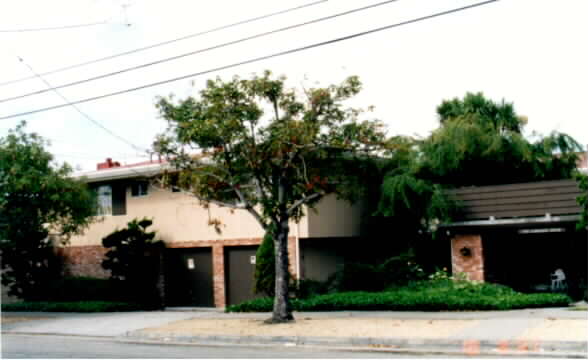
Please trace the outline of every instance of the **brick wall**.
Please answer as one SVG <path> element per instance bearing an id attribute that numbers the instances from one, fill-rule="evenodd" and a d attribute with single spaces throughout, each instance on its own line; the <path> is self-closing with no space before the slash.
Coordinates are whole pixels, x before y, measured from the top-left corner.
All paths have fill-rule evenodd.
<path id="1" fill-rule="evenodd" d="M 191 241 L 167 243 L 166 248 L 187 248 L 208 247 L 212 248 L 213 280 L 214 301 L 216 307 L 226 307 L 226 288 L 225 277 L 224 248 L 232 246 L 241 246 L 260 245 L 262 238 L 240 238 L 242 239 L 195 241 Z M 87 276 L 101 278 L 106 278 L 110 276 L 110 273 L 102 268 L 101 263 L 107 250 L 101 246 L 71 246 L 59 249 L 59 253 L 64 259 L 65 274 L 68 276 Z M 297 258 L 295 237 L 288 237 L 289 264 L 290 273 L 296 276 L 296 264 Z M 164 279 L 162 278 L 160 284 L 163 288 Z"/>
<path id="2" fill-rule="evenodd" d="M 102 268 L 101 264 L 105 254 L 108 250 L 102 246 L 71 246 L 58 249 L 58 254 L 62 256 L 64 261 L 64 275 L 69 276 L 84 276 L 100 278 L 106 278 L 110 277 L 110 272 Z"/>
<path id="3" fill-rule="evenodd" d="M 459 273 L 465 273 L 469 280 L 484 281 L 484 261 L 481 235 L 456 235 L 451 241 L 452 273 L 455 275 Z"/>

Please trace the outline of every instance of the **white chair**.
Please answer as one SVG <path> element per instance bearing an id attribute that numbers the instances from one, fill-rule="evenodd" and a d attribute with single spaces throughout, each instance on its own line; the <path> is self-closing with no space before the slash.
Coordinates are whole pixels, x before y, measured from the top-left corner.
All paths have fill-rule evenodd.
<path id="1" fill-rule="evenodd" d="M 562 269 L 556 269 L 551 275 L 551 290 L 554 291 L 561 291 L 567 289 L 566 278 L 565 274 Z"/>

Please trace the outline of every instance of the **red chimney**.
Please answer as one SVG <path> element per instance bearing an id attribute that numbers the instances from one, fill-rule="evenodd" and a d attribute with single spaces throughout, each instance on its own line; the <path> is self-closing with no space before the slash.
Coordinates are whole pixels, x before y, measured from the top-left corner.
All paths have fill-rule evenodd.
<path id="1" fill-rule="evenodd" d="M 105 162 L 97 164 L 97 170 L 102 170 L 116 167 L 120 167 L 120 163 L 118 162 L 114 162 L 113 163 L 112 158 L 107 158 Z"/>

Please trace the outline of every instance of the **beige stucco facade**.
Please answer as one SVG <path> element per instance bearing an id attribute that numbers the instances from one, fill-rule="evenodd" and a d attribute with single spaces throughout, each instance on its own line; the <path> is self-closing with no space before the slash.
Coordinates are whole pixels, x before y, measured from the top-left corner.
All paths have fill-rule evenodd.
<path id="1" fill-rule="evenodd" d="M 101 216 L 80 235 L 72 237 L 69 246 L 78 246 L 101 245 L 101 239 L 116 229 L 124 228 L 128 222 L 136 218 L 146 217 L 153 220 L 152 230 L 157 231 L 158 237 L 167 243 L 203 241 L 221 241 L 225 240 L 263 237 L 263 231 L 258 222 L 246 210 L 233 210 L 212 205 L 208 208 L 203 207 L 196 198 L 187 194 L 151 186 L 146 196 L 133 197 L 128 186 L 126 192 L 126 214 Z M 290 228 L 290 236 L 299 238 L 320 237 L 339 237 L 358 236 L 360 229 L 361 206 L 351 204 L 332 195 L 325 198 L 316 206 L 316 211 L 305 209 L 306 215 L 297 223 L 292 222 Z M 221 222 L 219 234 L 209 223 L 209 219 L 217 219 Z"/>

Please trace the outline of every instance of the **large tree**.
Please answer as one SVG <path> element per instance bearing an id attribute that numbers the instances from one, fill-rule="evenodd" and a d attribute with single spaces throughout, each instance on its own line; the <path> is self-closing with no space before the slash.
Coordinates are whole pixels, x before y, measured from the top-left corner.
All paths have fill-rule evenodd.
<path id="1" fill-rule="evenodd" d="M 2 283 L 9 286 L 9 293 L 27 299 L 33 299 L 42 295 L 43 287 L 58 274 L 59 269 L 54 262 L 53 244 L 48 234 L 56 234 L 62 242 L 66 242 L 70 235 L 77 233 L 90 222 L 95 208 L 94 197 L 85 185 L 68 177 L 72 169 L 66 165 L 58 166 L 53 162 L 53 156 L 45 150 L 46 142 L 35 134 L 26 134 L 23 123 L 5 137 L 0 137 L 0 250 L 2 254 Z"/>
<path id="2" fill-rule="evenodd" d="M 399 228 L 408 228 L 411 233 L 423 232 L 434 229 L 437 222 L 449 220 L 454 213 L 455 204 L 444 195 L 444 188 L 514 183 L 570 178 L 576 169 L 577 153 L 583 149 L 573 138 L 565 134 L 555 132 L 547 136 L 535 135 L 531 140 L 522 134 L 527 121 L 526 117 L 517 115 L 513 104 L 504 101 L 496 102 L 487 98 L 481 93 L 467 93 L 464 97 L 445 100 L 438 106 L 439 127 L 427 138 L 420 140 L 405 139 L 400 153 L 405 161 L 385 174 L 382 182 L 380 199 L 377 214 L 394 219 Z"/>
<path id="3" fill-rule="evenodd" d="M 531 138 L 524 137 L 523 130 L 527 122 L 526 117 L 517 115 L 513 104 L 502 101 L 498 103 L 488 99 L 481 93 L 468 93 L 461 99 L 444 100 L 437 110 L 441 124 L 420 146 L 422 162 L 418 165 L 417 174 L 422 177 L 438 183 L 453 186 L 487 185 L 570 178 L 575 170 L 578 158 L 577 153 L 583 149 L 573 138 L 565 134 L 554 132 L 546 136 L 535 135 Z"/>
<path id="4" fill-rule="evenodd" d="M 276 267 L 275 297 L 272 318 L 267 322 L 285 322 L 293 319 L 289 303 L 288 285 L 289 281 L 287 241 L 289 232 L 289 222 L 303 216 L 304 205 L 311 208 L 329 192 L 353 201 L 361 191 L 358 181 L 364 159 L 382 149 L 384 138 L 382 123 L 375 121 L 359 120 L 362 110 L 344 106 L 343 102 L 360 92 L 361 85 L 357 77 L 350 77 L 341 84 L 322 88 L 305 89 L 303 93 L 285 87 L 285 77 L 274 78 L 268 71 L 261 76 L 254 76 L 250 79 L 234 78 L 230 81 L 210 80 L 198 96 L 176 101 L 171 98 L 160 98 L 157 105 L 163 118 L 168 121 L 168 131 L 156 140 L 155 150 L 169 159 L 179 172 L 179 186 L 190 192 L 205 204 L 213 204 L 248 211 L 266 232 L 270 231 L 274 240 Z"/>

